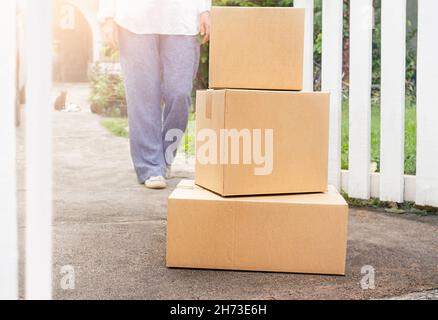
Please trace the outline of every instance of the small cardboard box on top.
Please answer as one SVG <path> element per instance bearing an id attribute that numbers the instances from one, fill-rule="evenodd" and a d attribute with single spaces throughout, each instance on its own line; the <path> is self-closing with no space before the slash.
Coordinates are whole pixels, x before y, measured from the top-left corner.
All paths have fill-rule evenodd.
<path id="1" fill-rule="evenodd" d="M 213 7 L 211 13 L 210 69 L 210 88 L 264 89 L 283 90 L 303 90 L 304 28 L 305 9 L 296 8 L 228 7 Z"/>
<path id="2" fill-rule="evenodd" d="M 348 205 L 340 194 L 331 186 L 327 193 L 295 195 L 242 197 L 224 198 L 195 185 L 193 181 L 186 180 L 181 182 L 169 199 L 168 208 L 167 241 L 167 268 L 189 268 L 280 272 L 345 275 L 347 241 Z"/>
<path id="3" fill-rule="evenodd" d="M 234 196 L 326 192 L 328 183 L 329 103 L 330 98 L 328 93 L 314 92 L 313 93 L 286 91 L 245 90 L 226 89 L 197 91 L 197 112 L 196 125 L 197 129 L 196 148 L 196 183 L 222 196 Z"/>

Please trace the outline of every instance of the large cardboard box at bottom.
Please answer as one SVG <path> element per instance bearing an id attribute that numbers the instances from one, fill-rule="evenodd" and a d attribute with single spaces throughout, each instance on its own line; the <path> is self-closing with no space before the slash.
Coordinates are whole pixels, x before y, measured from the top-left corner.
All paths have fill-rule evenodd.
<path id="1" fill-rule="evenodd" d="M 195 185 L 193 181 L 183 181 L 169 198 L 168 211 L 167 248 L 167 268 L 188 268 L 255 271 L 322 274 L 345 275 L 345 270 L 347 243 L 348 204 L 332 186 L 327 193 L 319 194 L 289 195 L 224 198 Z"/>

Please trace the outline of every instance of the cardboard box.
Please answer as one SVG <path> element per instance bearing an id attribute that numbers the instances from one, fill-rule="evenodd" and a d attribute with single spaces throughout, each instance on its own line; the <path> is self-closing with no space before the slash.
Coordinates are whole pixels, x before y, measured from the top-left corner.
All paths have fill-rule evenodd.
<path id="1" fill-rule="evenodd" d="M 258 271 L 345 275 L 347 241 L 348 205 L 339 193 L 331 186 L 326 194 L 315 194 L 224 198 L 194 185 L 194 181 L 183 181 L 169 198 L 167 234 L 167 266 L 173 268 L 189 268 Z"/>
<path id="2" fill-rule="evenodd" d="M 197 92 L 197 147 L 196 180 L 197 184 L 223 196 L 229 196 L 323 192 L 327 191 L 328 175 L 329 93 L 310 93 L 286 91 L 238 90 L 208 90 Z"/>
<path id="3" fill-rule="evenodd" d="M 277 90 L 303 90 L 304 31 L 304 24 L 305 10 L 298 8 L 224 7 L 214 7 L 211 12 L 210 72 L 210 88 L 272 89 Z"/>

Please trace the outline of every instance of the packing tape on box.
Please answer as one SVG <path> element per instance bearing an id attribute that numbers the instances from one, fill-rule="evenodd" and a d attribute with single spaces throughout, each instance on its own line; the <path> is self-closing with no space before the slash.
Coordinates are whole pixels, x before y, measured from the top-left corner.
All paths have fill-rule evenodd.
<path id="1" fill-rule="evenodd" d="M 213 92 L 211 91 L 207 91 L 206 98 L 206 111 L 205 118 L 211 120 L 212 118 L 212 110 L 213 96 Z"/>

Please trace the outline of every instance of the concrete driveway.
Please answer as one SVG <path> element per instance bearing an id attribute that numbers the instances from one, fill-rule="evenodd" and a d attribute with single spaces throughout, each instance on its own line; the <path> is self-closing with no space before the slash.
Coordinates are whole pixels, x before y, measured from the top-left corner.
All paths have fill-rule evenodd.
<path id="1" fill-rule="evenodd" d="M 352 209 L 350 219 L 347 275 L 343 277 L 291 274 L 181 270 L 165 269 L 166 199 L 181 178 L 193 178 L 193 168 L 180 159 L 176 178 L 170 181 L 170 188 L 165 191 L 150 191 L 138 185 L 130 162 L 128 140 L 114 136 L 101 127 L 99 118 L 85 108 L 81 113 L 54 113 L 54 163 L 55 167 L 54 196 L 54 294 L 56 299 L 373 299 L 403 296 L 438 288 L 438 216 L 393 215 L 385 213 Z M 23 171 L 24 159 L 23 134 L 20 130 L 18 142 L 20 180 L 19 184 L 20 234 L 22 239 L 25 228 L 23 215 L 25 194 Z M 61 284 L 61 268 L 67 265 L 74 267 L 75 290 L 63 290 Z M 86 106 L 87 87 L 74 85 L 67 87 L 70 94 L 70 102 Z M 375 272 L 375 289 L 363 290 L 360 280 L 370 272 Z M 437 298 L 437 294 L 432 291 L 427 298 Z"/>

